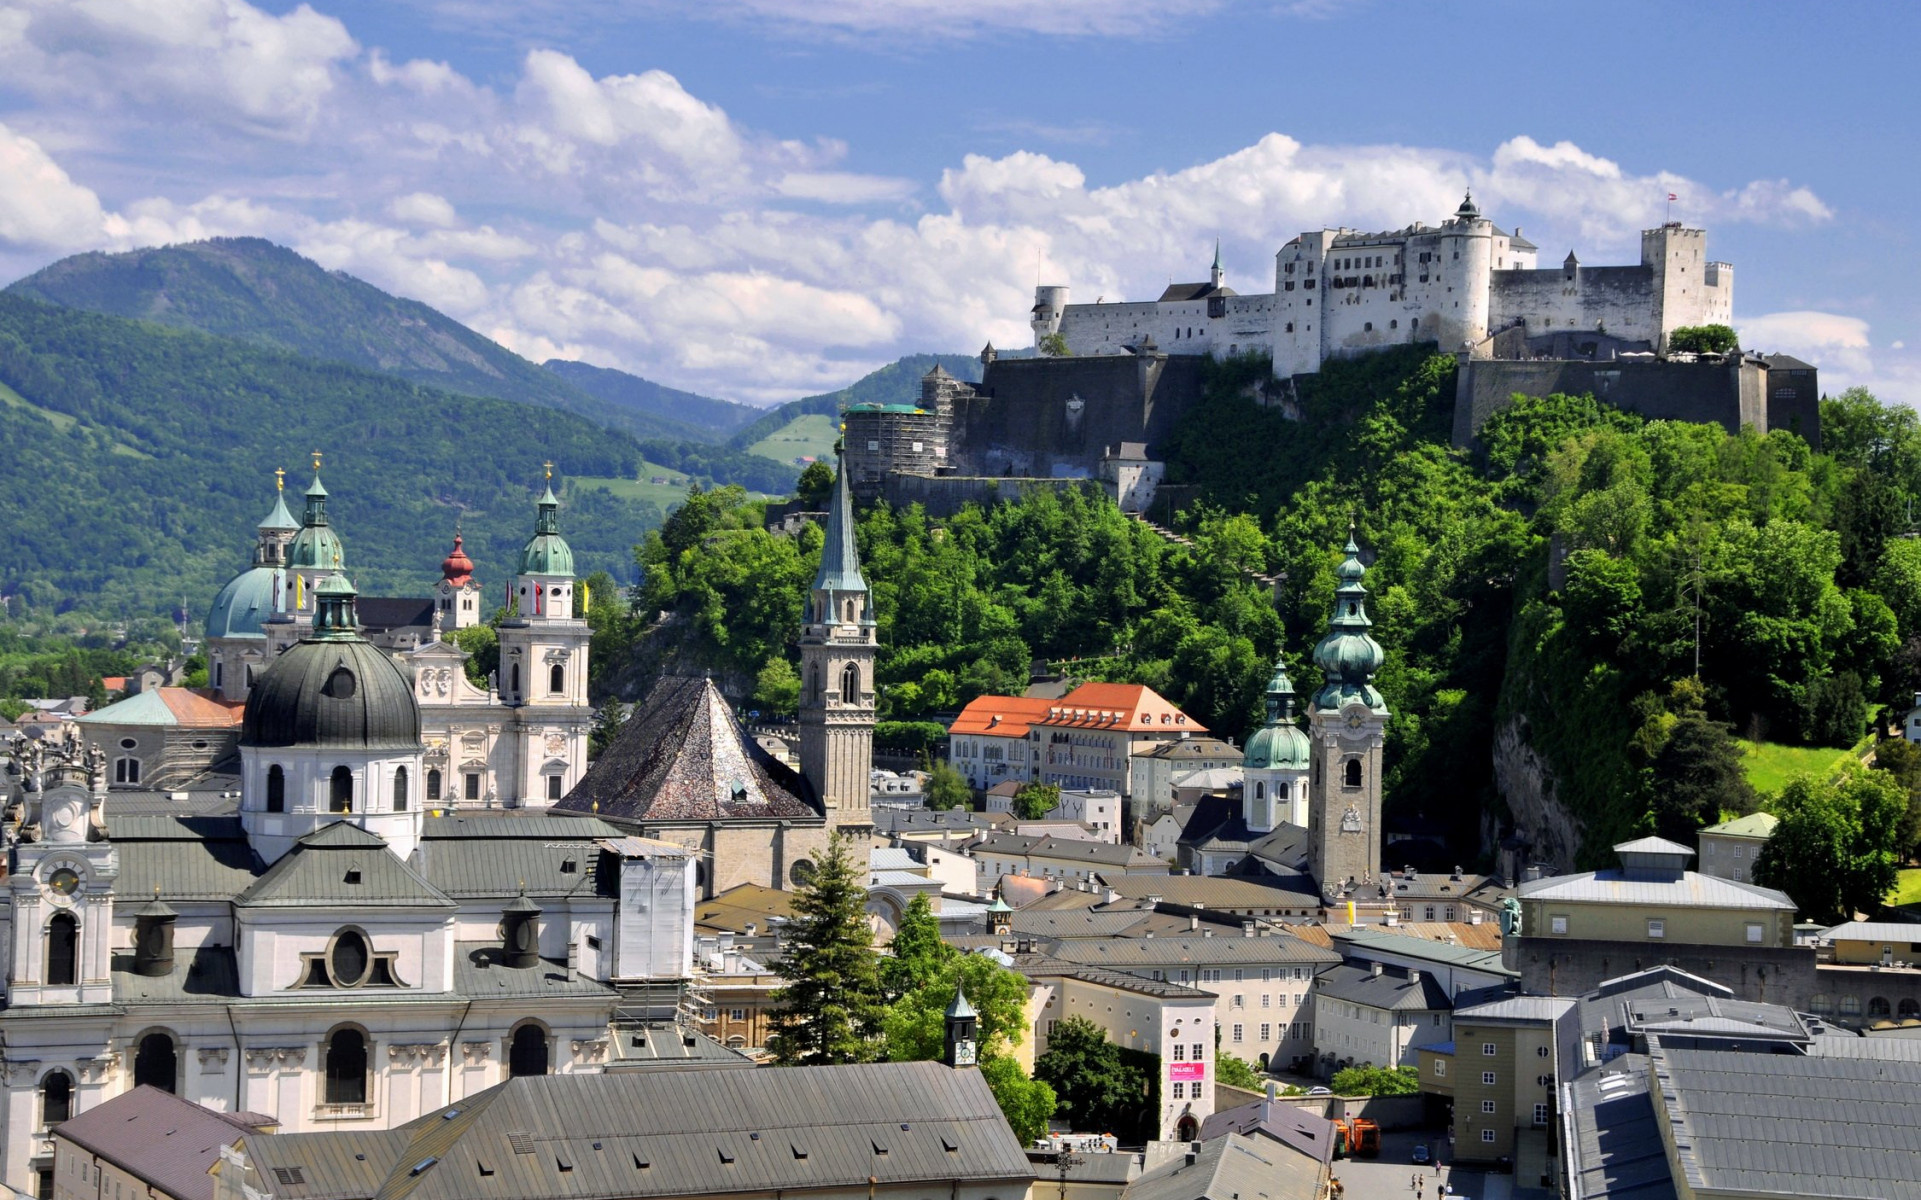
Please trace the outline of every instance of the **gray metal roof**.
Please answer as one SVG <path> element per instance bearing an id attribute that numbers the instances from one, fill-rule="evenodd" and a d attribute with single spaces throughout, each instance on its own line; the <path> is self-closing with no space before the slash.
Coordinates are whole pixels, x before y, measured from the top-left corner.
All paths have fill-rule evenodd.
<path id="1" fill-rule="evenodd" d="M 1065 961 L 1127 970 L 1196 964 L 1214 965 L 1295 963 L 1334 964 L 1341 956 L 1288 933 L 1248 937 L 1232 933 L 1211 938 L 1195 936 L 1062 941 L 1052 949 L 1053 955 Z"/>
<path id="2" fill-rule="evenodd" d="M 1690 858 L 1694 856 L 1694 850 L 1685 845 L 1658 837 L 1650 836 L 1615 844 L 1612 848 L 1617 854 L 1624 853 L 1676 855 Z"/>
<path id="3" fill-rule="evenodd" d="M 837 460 L 834 491 L 830 500 L 820 563 L 812 585 L 812 591 L 867 592 L 867 586 L 861 573 L 855 534 L 856 528 L 852 510 L 850 485 L 844 461 Z"/>
<path id="4" fill-rule="evenodd" d="M 1451 998 L 1430 973 L 1422 972 L 1418 981 L 1412 980 L 1408 969 L 1384 966 L 1377 975 L 1370 967 L 1344 963 L 1322 972 L 1316 977 L 1314 988 L 1317 996 L 1332 998 L 1375 1009 L 1391 1011 L 1444 1011 L 1452 1008 Z"/>
<path id="5" fill-rule="evenodd" d="M 454 902 L 392 853 L 385 840 L 346 821 L 334 821 L 301 838 L 234 902 L 238 907 L 280 907 L 329 906 L 356 907 L 455 908 Z"/>
<path id="6" fill-rule="evenodd" d="M 1828 929 L 1821 933 L 1819 940 L 1823 945 L 1838 940 L 1854 940 L 1879 943 L 1906 944 L 1921 942 L 1921 924 L 1893 922 L 1851 921 Z"/>
<path id="7" fill-rule="evenodd" d="M 1505 968 L 1500 950 L 1484 950 L 1431 939 L 1380 931 L 1371 928 L 1355 927 L 1332 936 L 1336 943 L 1350 952 L 1367 951 L 1386 953 L 1503 976 L 1513 976 L 1518 973 Z"/>
<path id="8" fill-rule="evenodd" d="M 524 883 L 528 895 L 540 898 L 571 896 L 612 896 L 617 885 L 615 872 L 599 870 L 603 852 L 599 842 L 622 837 L 620 830 L 596 818 L 552 816 L 523 818 L 449 816 L 429 819 L 413 864 L 438 889 L 456 899 L 512 898 Z"/>
<path id="9" fill-rule="evenodd" d="M 321 1134 L 248 1138 L 249 1184 L 282 1200 L 584 1200 L 923 1185 L 1001 1182 L 1022 1191 L 1035 1175 L 979 1072 L 930 1063 L 886 1063 L 833 1067 L 706 1071 L 645 1071 L 516 1078 L 402 1126 L 388 1135 Z M 275 1169 L 301 1168 L 302 1184 L 277 1183 Z"/>
<path id="10" fill-rule="evenodd" d="M 219 1113 L 146 1084 L 92 1107 L 58 1126 L 58 1136 L 130 1173 L 178 1200 L 210 1200 L 214 1189 L 208 1167 L 219 1158 L 220 1149 L 239 1140 L 243 1135 L 275 1123 L 275 1118 L 256 1113 Z"/>
<path id="11" fill-rule="evenodd" d="M 1454 1018 L 1458 1022 L 1476 1021 L 1483 1022 L 1517 1022 L 1531 1024 L 1551 1024 L 1577 1003 L 1574 998 L 1535 996 L 1513 996 L 1490 1002 L 1456 1009 Z"/>
<path id="12" fill-rule="evenodd" d="M 1102 883 L 1120 896 L 1135 900 L 1155 896 L 1169 903 L 1205 909 L 1284 909 L 1319 904 L 1319 892 L 1293 878 L 1252 878 L 1188 875 L 1128 875 L 1102 878 Z"/>
<path id="13" fill-rule="evenodd" d="M 123 896 L 146 898 L 157 894 L 167 901 L 229 901 L 251 886 L 265 869 L 248 843 L 237 817 L 124 816 L 107 818 L 107 835 L 117 848 L 121 868 L 116 889 Z"/>
<path id="14" fill-rule="evenodd" d="M 664 1020 L 621 1024 L 614 1029 L 611 1038 L 613 1050 L 608 1070 L 631 1070 L 699 1067 L 754 1068 L 756 1062 L 744 1053 L 724 1045 L 703 1032 Z"/>
<path id="15" fill-rule="evenodd" d="M 1263 1098 L 1252 1103 L 1217 1112 L 1202 1122 L 1200 1137 L 1204 1143 L 1231 1132 L 1241 1134 L 1262 1133 L 1324 1163 L 1331 1162 L 1335 1140 L 1333 1123 L 1319 1114 L 1290 1102 Z"/>
<path id="16" fill-rule="evenodd" d="M 985 853 L 1032 857 L 1100 866 L 1159 868 L 1163 873 L 1169 869 L 1167 863 L 1132 846 L 1047 836 L 1036 837 L 996 832 L 981 836 L 967 852 L 975 856 Z"/>
<path id="17" fill-rule="evenodd" d="M 1566 1176 L 1571 1185 L 1571 1200 L 1674 1200 L 1676 1193 L 1669 1171 L 1664 1143 L 1648 1091 L 1647 1060 L 1640 1056 L 1624 1056 L 1570 1084 L 1562 1114 L 1568 1134 Z"/>
<path id="18" fill-rule="evenodd" d="M 1109 988 L 1165 999 L 1213 999 L 1212 993 L 1181 984 L 1151 978 L 1122 971 L 1071 963 L 1057 957 L 1038 954 L 1014 955 L 1014 967 L 1029 978 L 1066 977 Z"/>
<path id="19" fill-rule="evenodd" d="M 1670 1048 L 1650 1038 L 1649 1059 L 1688 1191 L 1736 1194 L 1776 1193 L 1804 1197 L 1880 1197 L 1893 1200 L 1921 1197 L 1921 1063 L 1883 1058 L 1810 1057 L 1737 1051 Z"/>
<path id="20" fill-rule="evenodd" d="M 1312 1200 L 1319 1195 L 1326 1170 L 1323 1162 L 1282 1143 L 1231 1133 L 1202 1144 L 1198 1152 L 1178 1157 L 1142 1175 L 1123 1191 L 1123 1200 L 1282 1200 Z"/>
<path id="21" fill-rule="evenodd" d="M 486 942 L 456 942 L 454 961 L 454 986 L 456 991 L 469 998 L 525 999 L 579 997 L 613 997 L 618 993 L 612 985 L 596 981 L 578 972 L 569 972 L 564 963 L 545 958 L 529 969 L 505 966 L 503 949 L 497 944 Z"/>
<path id="22" fill-rule="evenodd" d="M 1671 881 L 1630 878 L 1619 868 L 1573 875 L 1548 877 L 1522 883 L 1516 892 L 1522 899 L 1700 908 L 1726 908 L 1765 911 L 1794 911 L 1794 903 L 1781 891 L 1692 872 L 1683 873 L 1680 879 Z"/>

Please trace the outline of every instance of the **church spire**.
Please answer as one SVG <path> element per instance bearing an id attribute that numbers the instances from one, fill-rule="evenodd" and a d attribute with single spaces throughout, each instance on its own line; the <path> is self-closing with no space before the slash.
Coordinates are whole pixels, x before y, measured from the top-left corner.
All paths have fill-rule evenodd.
<path id="1" fill-rule="evenodd" d="M 812 591 L 863 592 L 868 590 L 860 570 L 846 463 L 843 456 L 838 462 L 834 491 L 830 503 L 820 566 L 812 586 Z"/>
<path id="2" fill-rule="evenodd" d="M 1371 681 L 1384 660 L 1384 653 L 1368 632 L 1372 624 L 1365 611 L 1367 590 L 1362 581 L 1366 571 L 1351 525 L 1349 538 L 1344 548 L 1345 557 L 1336 574 L 1339 580 L 1333 614 L 1328 622 L 1328 631 L 1315 648 L 1315 662 L 1324 671 L 1324 683 L 1313 699 L 1315 709 L 1335 711 L 1356 700 L 1379 712 L 1386 712 L 1384 703 Z"/>
<path id="3" fill-rule="evenodd" d="M 1220 241 L 1217 236 L 1215 245 L 1213 261 L 1210 270 L 1210 278 L 1212 287 L 1217 290 L 1222 286 L 1224 275 L 1221 259 L 1220 246 Z"/>

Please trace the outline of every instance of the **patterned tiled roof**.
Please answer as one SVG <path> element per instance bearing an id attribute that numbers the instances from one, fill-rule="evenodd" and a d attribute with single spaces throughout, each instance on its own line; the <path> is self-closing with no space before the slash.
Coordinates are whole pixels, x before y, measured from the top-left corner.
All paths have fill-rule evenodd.
<path id="1" fill-rule="evenodd" d="M 659 681 L 559 808 L 574 811 L 592 811 L 605 818 L 653 821 L 698 821 L 818 817 L 808 786 L 800 776 L 773 758 L 739 728 L 728 704 L 708 678 L 666 677 Z"/>

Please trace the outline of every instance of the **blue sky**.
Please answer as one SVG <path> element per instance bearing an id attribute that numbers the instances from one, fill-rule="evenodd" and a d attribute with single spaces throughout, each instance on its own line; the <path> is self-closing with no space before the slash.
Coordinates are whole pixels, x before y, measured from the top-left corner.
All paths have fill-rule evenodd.
<path id="1" fill-rule="evenodd" d="M 1272 254 L 1293 232 L 1325 224 L 1384 229 L 1445 216 L 1470 184 L 1489 215 L 1540 243 L 1544 261 L 1629 262 L 1673 190 L 1676 217 L 1708 228 L 1711 254 L 1736 264 L 1735 310 L 1747 344 L 1816 360 L 1830 389 L 1857 383 L 1921 404 L 1912 210 L 1917 171 L 1907 61 L 1921 13 L 1914 5 L 1386 3 L 1381 0 L 970 0 L 709 0 L 697 5 L 587 0 L 325 0 L 301 6 L 240 0 L 0 0 L 0 276 L 15 277 L 66 254 L 230 234 L 261 235 L 443 310 L 532 357 L 578 357 L 705 393 L 764 403 L 837 386 L 904 352 L 1024 344 L 1033 283 L 1068 283 L 1078 299 L 1151 296 L 1171 278 L 1198 277 L 1218 236 L 1235 288 L 1271 289 Z"/>

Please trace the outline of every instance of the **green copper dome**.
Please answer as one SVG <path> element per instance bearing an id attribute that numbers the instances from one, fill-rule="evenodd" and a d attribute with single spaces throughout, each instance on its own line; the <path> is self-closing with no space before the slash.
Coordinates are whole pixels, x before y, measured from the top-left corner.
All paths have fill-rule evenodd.
<path id="1" fill-rule="evenodd" d="M 342 543 L 330 527 L 325 510 L 327 494 L 317 473 L 306 493 L 306 505 L 300 529 L 289 546 L 288 566 L 293 569 L 337 570 L 345 565 Z"/>
<path id="2" fill-rule="evenodd" d="M 1345 548 L 1346 557 L 1339 568 L 1335 608 L 1326 633 L 1316 647 L 1313 660 L 1323 670 L 1325 683 L 1312 699 L 1315 709 L 1334 712 L 1356 701 L 1377 712 L 1386 713 L 1385 703 L 1372 685 L 1373 676 L 1384 660 L 1383 651 L 1367 632 L 1372 624 L 1365 611 L 1366 589 L 1361 581 L 1365 573 L 1358 546 L 1351 533 Z"/>
<path id="3" fill-rule="evenodd" d="M 293 531 L 299 529 L 299 523 L 294 520 L 284 501 L 284 493 L 277 492 L 274 506 L 266 518 L 261 521 L 257 527 L 261 532 L 276 531 Z"/>
<path id="4" fill-rule="evenodd" d="M 1308 770 L 1310 761 L 1310 743 L 1305 733 L 1294 724 L 1295 693 L 1282 659 L 1278 658 L 1266 691 L 1267 723 L 1250 737 L 1244 753 L 1243 768 L 1256 769 Z"/>
<path id="5" fill-rule="evenodd" d="M 574 578 L 575 566 L 571 548 L 558 531 L 557 510 L 560 504 L 549 484 L 538 502 L 539 513 L 535 533 L 523 548 L 518 574 Z"/>
<path id="6" fill-rule="evenodd" d="M 277 571 L 264 567 L 255 567 L 241 573 L 229 581 L 216 596 L 205 625 L 206 638 L 264 637 L 262 623 L 272 615 Z"/>

